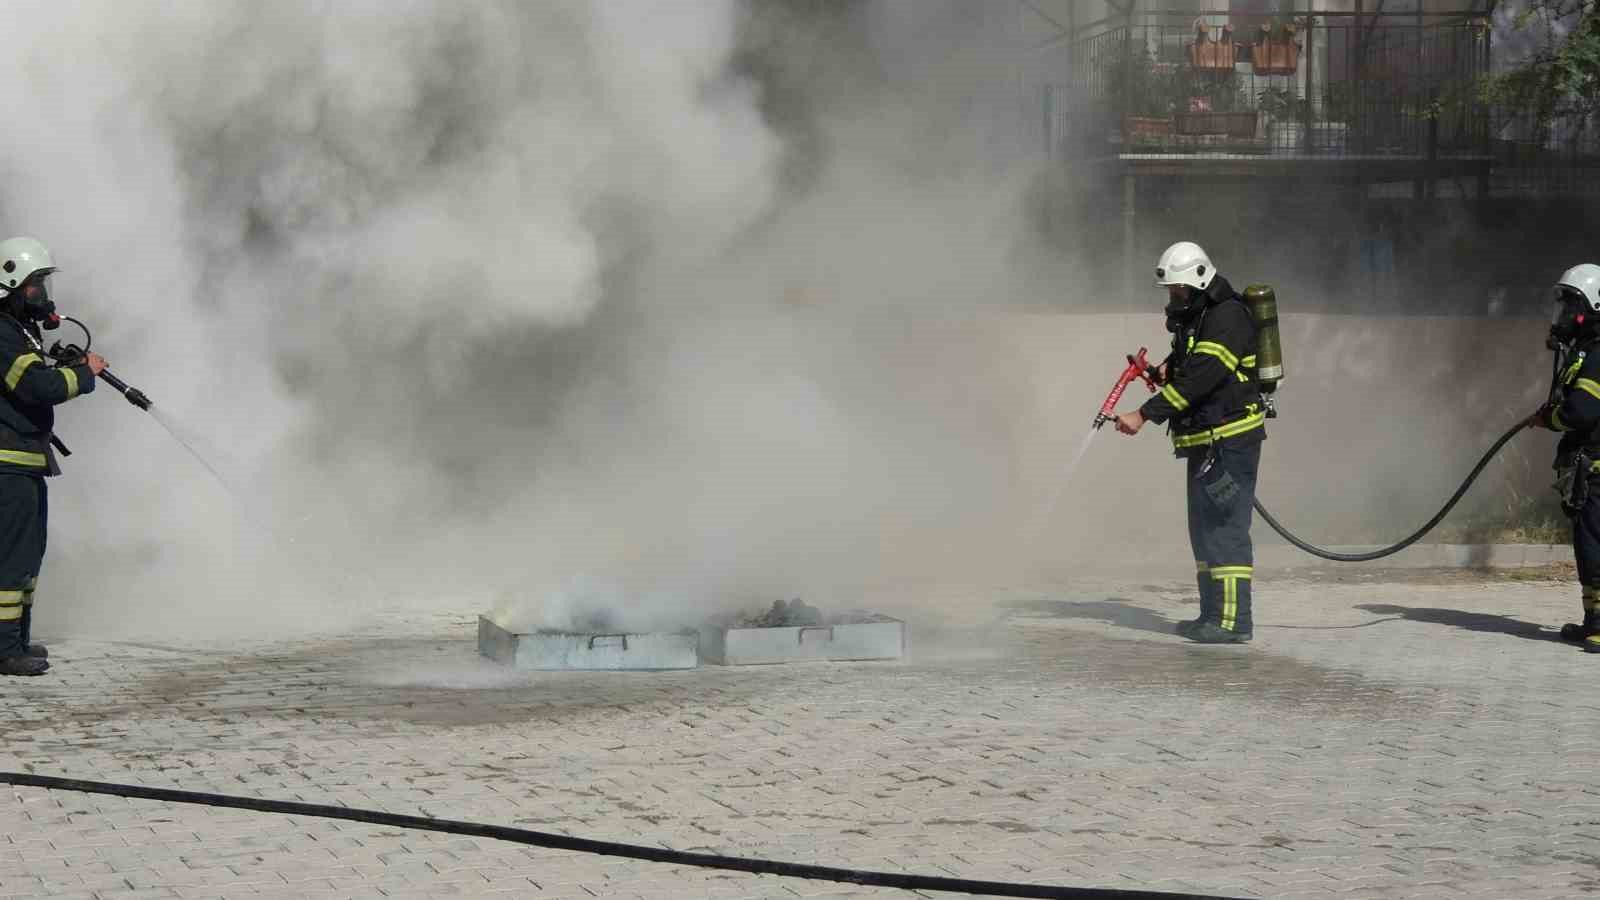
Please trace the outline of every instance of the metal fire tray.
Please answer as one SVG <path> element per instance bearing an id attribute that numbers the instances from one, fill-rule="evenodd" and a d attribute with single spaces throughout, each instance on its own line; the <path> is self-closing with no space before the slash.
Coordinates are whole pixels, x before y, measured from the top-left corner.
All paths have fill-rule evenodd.
<path id="1" fill-rule="evenodd" d="M 696 668 L 699 664 L 699 637 L 695 632 L 583 633 L 548 631 L 517 633 L 506 630 L 488 618 L 480 615 L 478 631 L 479 650 L 482 655 L 519 669 L 536 670 L 659 670 Z"/>
<path id="2" fill-rule="evenodd" d="M 715 625 L 702 628 L 701 645 L 706 662 L 721 665 L 752 665 L 814 660 L 853 661 L 900 659 L 904 656 L 906 644 L 905 622 L 887 616 L 873 615 L 860 621 L 804 626 L 778 627 L 735 627 Z"/>

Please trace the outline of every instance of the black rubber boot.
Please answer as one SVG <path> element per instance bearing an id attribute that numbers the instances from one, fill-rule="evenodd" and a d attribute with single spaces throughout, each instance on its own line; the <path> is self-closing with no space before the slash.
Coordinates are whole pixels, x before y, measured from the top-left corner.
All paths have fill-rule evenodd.
<path id="1" fill-rule="evenodd" d="M 1216 582 L 1215 590 L 1218 613 L 1216 622 L 1221 630 L 1248 635 L 1253 631 L 1252 593 L 1253 581 L 1253 567 L 1246 565 L 1212 566 L 1211 573 Z"/>
<path id="2" fill-rule="evenodd" d="M 1233 605 L 1231 611 L 1226 601 L 1229 585 L 1217 577 L 1218 571 L 1227 572 L 1230 567 L 1212 567 L 1198 574 L 1201 597 L 1201 617 L 1197 620 L 1180 623 L 1176 630 L 1179 635 L 1198 643 L 1243 643 L 1252 640 L 1250 582 L 1247 577 L 1233 580 Z M 1223 619 L 1231 613 L 1234 618 L 1234 628 L 1223 628 Z"/>
<path id="3" fill-rule="evenodd" d="M 0 659 L 0 675 L 7 676 L 35 676 L 45 674 L 49 668 L 48 660 L 29 656 L 14 656 Z"/>
<path id="4" fill-rule="evenodd" d="M 1584 611 L 1582 623 L 1565 623 L 1559 632 L 1562 639 L 1570 642 L 1584 644 L 1588 638 L 1600 634 L 1600 610 L 1595 609 L 1597 589 L 1585 586 L 1583 590 L 1583 601 Z"/>
<path id="5" fill-rule="evenodd" d="M 1195 574 L 1195 586 L 1200 592 L 1200 618 L 1188 618 L 1173 626 L 1173 631 L 1184 637 L 1189 637 L 1190 631 L 1194 631 L 1194 626 L 1200 625 L 1205 618 L 1205 598 L 1206 588 L 1211 582 L 1211 577 L 1206 571 L 1204 562 L 1198 562 L 1194 565 L 1198 570 Z"/>
<path id="6" fill-rule="evenodd" d="M 22 634 L 22 625 L 20 619 L 0 623 L 0 675 L 17 676 L 31 676 L 43 674 L 50 667 L 46 660 L 28 656 L 23 653 Z"/>
<path id="7" fill-rule="evenodd" d="M 44 645 L 30 642 L 31 628 L 31 603 L 27 603 L 23 607 L 22 617 L 20 621 L 20 642 L 25 656 L 41 659 L 48 659 L 48 650 Z"/>
<path id="8" fill-rule="evenodd" d="M 1206 619 L 1208 612 L 1213 614 L 1211 592 L 1215 581 L 1211 578 L 1208 570 L 1203 563 L 1197 563 L 1197 572 L 1196 581 L 1200 606 L 1200 613 L 1198 618 L 1177 622 L 1174 630 L 1180 636 L 1189 637 L 1191 632 Z"/>
<path id="9" fill-rule="evenodd" d="M 1195 586 L 1200 592 L 1200 617 L 1179 622 L 1174 631 L 1183 637 L 1190 637 L 1196 628 L 1206 621 L 1215 621 L 1219 614 L 1218 592 L 1215 578 L 1211 578 L 1211 570 L 1202 562 L 1196 562 Z"/>
<path id="10" fill-rule="evenodd" d="M 32 657 L 25 654 L 23 640 L 23 624 L 20 618 L 15 620 L 0 622 L 0 675 L 19 676 L 30 676 L 43 674 L 50 666 L 45 659 Z"/>
<path id="11" fill-rule="evenodd" d="M 1224 629 L 1217 623 L 1204 620 L 1183 634 L 1193 642 L 1212 644 L 1228 644 L 1249 642 L 1253 636 L 1250 632 L 1232 631 Z M 1600 652 L 1599 643 L 1595 652 Z"/>

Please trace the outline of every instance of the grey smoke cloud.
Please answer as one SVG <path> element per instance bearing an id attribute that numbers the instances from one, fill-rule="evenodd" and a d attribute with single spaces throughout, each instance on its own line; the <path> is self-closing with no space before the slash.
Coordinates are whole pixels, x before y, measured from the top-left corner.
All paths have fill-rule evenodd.
<path id="1" fill-rule="evenodd" d="M 992 172 L 931 94 L 832 80 L 825 108 L 810 112 L 823 165 L 799 195 L 783 188 L 797 150 L 769 118 L 763 87 L 735 63 L 751 9 L 726 2 L 410 3 L 37 4 L 26 10 L 42 36 L 0 65 L 0 90 L 12 107 L 37 110 L 35 137 L 7 154 L 0 199 L 12 228 L 44 237 L 62 258 L 62 303 L 90 320 L 116 369 L 148 391 L 244 495 L 227 497 L 150 422 L 101 396 L 67 408 L 61 430 L 82 449 L 56 487 L 57 508 L 42 624 L 100 634 L 177 628 L 184 634 L 314 630 L 377 603 L 466 598 L 543 625 L 567 624 L 601 606 L 635 626 L 683 622 L 713 604 L 765 603 L 780 593 L 858 605 L 861 584 L 991 565 L 1010 554 L 1012 522 L 1035 491 L 1016 464 L 1031 391 L 1026 372 L 994 362 L 1010 353 L 1004 339 L 974 335 L 973 314 L 1051 290 L 1031 264 L 1020 211 L 1027 171 Z"/>
<path id="2" fill-rule="evenodd" d="M 606 268 L 644 243 L 660 264 L 692 266 L 718 251 L 771 206 L 781 146 L 760 118 L 754 86 L 727 72 L 739 22 L 732 3 L 220 3 L 202 4 L 38 3 L 23 11 L 37 33 L 4 64 L 8 107 L 29 112 L 31 139 L 8 152 L 3 201 L 12 229 L 41 235 L 62 259 L 65 304 L 97 325 L 105 352 L 167 409 L 208 437 L 236 481 L 249 487 L 245 513 L 296 540 L 322 545 L 381 543 L 397 533 L 436 545 L 449 490 L 438 471 L 473 467 L 506 443 L 479 390 L 512 385 L 535 406 L 549 387 L 517 369 L 504 345 L 580 327 L 602 301 Z M 329 592 L 326 574 L 263 544 L 161 433 L 97 398 L 69 411 L 62 429 L 86 448 L 59 487 L 55 584 L 147 615 L 260 586 L 266 604 Z M 118 558 L 134 546 L 146 551 L 138 562 Z"/>
<path id="3" fill-rule="evenodd" d="M 37 128 L 0 158 L 0 202 L 10 229 L 38 234 L 59 252 L 61 304 L 87 318 L 116 369 L 147 391 L 239 490 L 230 498 L 154 424 L 109 395 L 66 406 L 60 429 L 79 451 L 59 481 L 39 617 L 46 632 L 262 635 L 326 629 L 383 605 L 469 604 L 525 626 L 579 626 L 601 611 L 628 628 L 689 625 L 717 607 L 765 607 L 781 595 L 836 609 L 955 584 L 1016 583 L 1041 563 L 1052 570 L 1182 546 L 1180 475 L 1159 435 L 1101 436 L 1039 534 L 1027 534 L 1127 351 L 1162 341 L 1159 291 L 1124 299 L 1149 317 L 1016 316 L 1016 307 L 1072 309 L 1110 263 L 1035 244 L 1025 214 L 1036 183 L 1025 147 L 998 149 L 991 102 L 955 112 L 948 98 L 1004 91 L 967 85 L 1016 48 L 979 41 L 950 71 L 904 47 L 881 69 L 871 48 L 805 38 L 803 18 L 763 22 L 735 3 L 411 3 L 39 4 L 29 12 L 47 36 L 0 64 L 0 98 L 36 112 Z M 1324 415 L 1320 383 L 1405 377 L 1413 367 L 1395 347 L 1372 357 L 1369 324 L 1328 322 L 1316 338 L 1333 347 L 1348 329 L 1351 358 L 1291 357 L 1285 414 L 1265 461 L 1281 515 L 1312 527 L 1370 521 L 1369 473 L 1352 462 L 1337 471 L 1343 505 L 1321 520 L 1304 462 L 1372 418 L 1359 404 Z M 1443 484 L 1478 437 L 1469 433 L 1426 470 Z M 1393 480 L 1417 488 L 1397 521 L 1440 493 L 1398 471 Z M 757 80 L 746 56 L 753 33 L 776 80 Z M 1416 440 L 1392 430 L 1371 436 L 1375 454 Z M 875 19 L 876 34 L 916 36 Z M 920 22 L 927 9 L 888 2 Z M 1236 257 L 1223 271 L 1251 280 Z"/>

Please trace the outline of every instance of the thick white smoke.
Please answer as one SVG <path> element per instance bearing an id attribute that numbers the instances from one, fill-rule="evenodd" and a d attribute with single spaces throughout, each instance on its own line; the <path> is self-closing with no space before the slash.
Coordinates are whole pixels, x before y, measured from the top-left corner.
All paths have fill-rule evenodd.
<path id="1" fill-rule="evenodd" d="M 235 485 L 227 496 L 159 428 L 107 392 L 66 407 L 59 430 L 80 449 L 60 481 L 40 616 L 45 629 L 250 633 L 327 627 L 332 616 L 382 601 L 468 600 L 529 625 L 577 625 L 599 611 L 635 625 L 689 624 L 711 604 L 755 606 L 787 594 L 857 606 L 862 584 L 956 572 L 1010 558 L 1019 504 L 1035 500 L 1019 465 L 1055 461 L 1023 452 L 1019 425 L 1039 392 L 1008 333 L 985 332 L 972 315 L 1047 288 L 1037 266 L 1023 265 L 1025 172 L 995 171 L 992 135 L 976 157 L 936 95 L 858 83 L 811 58 L 825 109 L 810 111 L 809 181 L 795 187 L 795 136 L 779 137 L 765 93 L 739 57 L 751 10 L 728 2 L 234 3 L 37 3 L 22 11 L 36 32 L 0 65 L 0 95 L 23 123 L 0 171 L 5 230 L 40 236 L 60 257 L 59 303 L 97 327 L 98 346 Z"/>
<path id="2" fill-rule="evenodd" d="M 1118 263 L 1035 246 L 1028 222 L 1038 149 L 1019 81 L 1040 60 L 995 7 L 882 0 L 866 19 L 808 21 L 801 3 L 238 2 L 13 4 L 37 32 L 0 63 L 0 95 L 21 124 L 0 160 L 2 230 L 40 236 L 58 252 L 60 304 L 96 327 L 97 346 L 233 484 L 230 497 L 154 423 L 107 390 L 63 408 L 59 431 L 78 451 L 58 481 L 39 616 L 45 632 L 272 635 L 324 628 L 392 602 L 495 610 L 512 626 L 680 627 L 727 607 L 757 608 L 791 595 L 834 610 L 969 585 L 1016 584 L 1041 563 L 1057 574 L 1082 561 L 1184 559 L 1181 476 L 1159 434 L 1099 437 L 1050 520 L 1040 517 L 1125 351 L 1162 343 L 1159 290 L 1109 299 L 1142 317 L 1019 316 L 1017 306 L 1073 311 Z M 1307 536 L 1398 533 L 1445 495 L 1484 437 L 1433 417 L 1468 377 L 1494 408 L 1530 403 L 1513 346 L 1495 368 L 1449 341 L 1376 350 L 1371 323 L 1323 321 L 1286 333 L 1291 379 L 1264 458 L 1263 499 Z M 1337 304 L 1283 280 L 1305 261 L 1274 238 L 1250 259 L 1227 232 L 1191 233 L 1166 220 L 1148 227 L 1151 258 L 1167 241 L 1200 238 L 1237 282 L 1279 280 L 1286 317 Z M 1370 442 L 1334 469 L 1322 458 L 1355 432 Z M 1374 419 L 1371 383 L 1407 401 Z M 1451 449 L 1418 457 L 1419 427 Z"/>
<path id="3" fill-rule="evenodd" d="M 36 31 L 9 56 L 1 91 L 30 136 L 7 151 L 3 195 L 8 230 L 37 234 L 54 247 L 62 267 L 61 305 L 93 322 L 114 365 L 201 436 L 245 494 L 247 522 L 154 425 L 98 396 L 65 412 L 60 430 L 82 449 L 57 487 L 56 546 L 45 581 L 75 604 L 132 619 L 256 611 L 268 623 L 298 596 L 314 609 L 342 591 L 322 566 L 396 537 L 419 542 L 382 555 L 405 560 L 453 552 L 447 469 L 466 470 L 525 428 L 502 432 L 474 388 L 498 384 L 493 400 L 547 404 L 538 376 L 493 348 L 583 323 L 602 299 L 608 256 L 648 239 L 655 257 L 691 266 L 717 252 L 771 206 L 780 145 L 760 119 L 754 86 L 727 71 L 738 24 L 732 3 L 220 3 L 201 4 L 41 3 L 21 12 Z M 357 583 L 403 592 L 408 580 L 398 571 L 363 574 Z M 250 521 L 279 533 L 278 543 L 263 542 Z M 473 410 L 473 415 L 433 415 L 441 405 Z"/>

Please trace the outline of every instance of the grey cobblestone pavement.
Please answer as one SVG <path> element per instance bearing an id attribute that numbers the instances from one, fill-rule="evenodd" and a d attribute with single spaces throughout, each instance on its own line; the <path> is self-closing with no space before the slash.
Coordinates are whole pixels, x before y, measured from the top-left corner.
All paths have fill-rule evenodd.
<path id="1" fill-rule="evenodd" d="M 1495 574 L 1342 571 L 1263 580 L 1256 643 L 1246 647 L 1187 646 L 1168 631 L 1192 612 L 1191 587 L 1178 577 L 1075 580 L 1050 589 L 973 592 L 938 623 L 910 612 L 914 656 L 902 664 L 815 664 L 659 673 L 515 673 L 476 658 L 472 609 L 394 614 L 370 629 L 314 641 L 185 647 L 59 639 L 50 676 L 6 681 L 0 767 L 76 777 L 360 807 L 503 824 L 684 849 L 959 877 L 1268 897 L 1565 897 L 1600 891 L 1599 660 L 1553 639 L 1578 604 L 1572 586 L 1552 570 Z M 474 896 L 741 897 L 905 896 L 899 892 L 634 862 L 339 822 L 5 787 L 0 897 Z"/>

